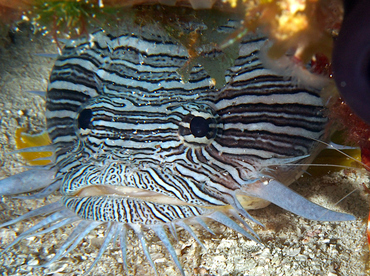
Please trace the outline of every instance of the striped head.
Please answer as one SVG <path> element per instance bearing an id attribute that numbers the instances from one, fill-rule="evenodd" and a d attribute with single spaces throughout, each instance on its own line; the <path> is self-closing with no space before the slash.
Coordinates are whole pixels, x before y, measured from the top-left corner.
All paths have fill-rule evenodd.
<path id="1" fill-rule="evenodd" d="M 241 193 L 244 187 L 270 175 L 280 179 L 289 173 L 291 182 L 296 176 L 295 169 L 288 169 L 283 164 L 295 162 L 310 155 L 318 140 L 322 139 L 327 120 L 323 114 L 324 108 L 317 90 L 298 87 L 289 80 L 265 68 L 258 57 L 259 51 L 267 41 L 259 36 L 241 43 L 238 57 L 226 73 L 227 84 L 219 89 L 215 88 L 214 80 L 200 64 L 191 69 L 189 80 L 185 82 L 178 71 L 190 60 L 186 49 L 175 41 L 134 36 L 130 35 L 110 36 L 101 31 L 92 35 L 90 41 L 78 41 L 66 46 L 63 54 L 57 61 L 51 75 L 47 98 L 48 132 L 58 148 L 56 164 L 59 168 L 58 178 L 62 178 L 62 191 L 66 206 L 86 219 L 148 224 L 168 223 L 175 220 L 209 213 L 213 206 L 236 205 L 236 194 Z M 214 49 L 200 53 L 205 56 L 217 55 Z M 106 213 L 106 203 L 113 207 Z M 135 215 L 128 216 L 133 209 Z"/>
<path id="2" fill-rule="evenodd" d="M 250 34 L 238 44 L 237 56 L 230 67 L 215 78 L 206 68 L 216 60 L 223 60 L 223 52 L 214 45 L 198 48 L 198 59 L 190 56 L 187 49 L 179 42 L 165 33 L 155 34 L 144 29 L 137 36 L 128 31 L 118 35 L 107 34 L 104 30 L 94 33 L 87 39 L 70 41 L 57 60 L 50 76 L 46 102 L 47 129 L 54 148 L 54 164 L 44 172 L 52 176 L 48 190 L 59 189 L 63 196 L 62 201 L 46 206 L 23 217 L 28 218 L 40 214 L 53 213 L 46 219 L 35 226 L 39 229 L 54 221 L 52 229 L 77 221 L 81 222 L 55 256 L 46 265 L 59 259 L 75 247 L 85 235 L 103 223 L 107 223 L 107 235 L 94 265 L 112 240 L 119 238 L 126 267 L 126 233 L 129 226 L 137 234 L 147 257 L 154 268 L 143 234 L 143 228 L 152 229 L 167 248 L 180 271 L 184 275 L 171 242 L 168 238 L 164 226 L 176 236 L 175 226 L 181 226 L 198 240 L 188 224 L 197 223 L 210 230 L 203 219 L 207 217 L 224 224 L 257 242 L 256 233 L 242 220 L 241 215 L 257 223 L 245 210 L 263 207 L 269 201 L 304 217 L 321 220 L 349 220 L 352 216 L 330 211 L 308 201 L 286 187 L 302 172 L 302 166 L 311 162 L 325 134 L 327 120 L 319 89 L 314 85 L 301 85 L 265 66 L 260 57 L 261 48 L 266 47 L 266 37 Z M 233 220 L 230 215 L 244 224 L 252 235 Z M 15 239 L 14 244 L 30 233 Z M 184 77 L 183 71 L 189 71 L 188 77 Z M 15 219 L 4 226 L 20 221 Z M 225 33 L 226 25 L 219 31 Z"/>

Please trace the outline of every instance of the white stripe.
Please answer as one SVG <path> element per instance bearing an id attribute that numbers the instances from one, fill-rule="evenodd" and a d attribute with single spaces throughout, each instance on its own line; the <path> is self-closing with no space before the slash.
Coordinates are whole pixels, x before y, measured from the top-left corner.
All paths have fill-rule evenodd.
<path id="1" fill-rule="evenodd" d="M 178 66 L 171 66 L 159 67 L 148 65 L 143 64 L 139 64 L 137 65 L 127 60 L 121 59 L 113 59 L 111 60 L 112 64 L 117 65 L 115 64 L 126 66 L 126 67 L 131 69 L 136 70 L 140 73 L 146 72 L 144 73 L 157 72 L 162 72 L 166 73 L 167 72 L 176 73 L 179 68 Z M 103 67 L 108 68 L 109 68 L 109 65 Z"/>
<path id="2" fill-rule="evenodd" d="M 236 129 L 244 131 L 267 131 L 271 133 L 278 134 L 286 134 L 287 136 L 288 137 L 292 135 L 303 137 L 312 137 L 312 138 L 317 136 L 317 133 L 300 127 L 282 126 L 277 126 L 271 123 L 252 123 L 248 124 L 238 123 L 226 123 L 228 124 L 224 124 L 224 130 L 232 129 Z"/>
<path id="3" fill-rule="evenodd" d="M 239 96 L 235 98 L 231 99 L 224 99 L 216 103 L 216 109 L 218 110 L 226 108 L 232 106 L 236 106 L 239 104 L 247 103 L 248 104 L 262 103 L 267 104 L 298 104 L 322 107 L 322 101 L 320 97 L 316 97 L 305 92 L 298 92 L 300 93 L 290 94 L 268 95 L 267 96 L 263 95 L 251 95 Z"/>
<path id="4" fill-rule="evenodd" d="M 141 80 L 137 80 L 129 78 L 120 77 L 117 75 L 103 70 L 105 69 L 100 69 L 95 72 L 98 76 L 106 81 L 114 83 L 119 85 L 126 86 L 130 86 L 142 88 L 151 91 L 155 91 L 161 89 L 181 89 L 190 90 L 202 88 L 207 89 L 212 87 L 214 82 L 210 77 L 198 82 L 192 83 L 188 82 L 184 83 L 177 80 L 171 81 L 162 80 L 154 83 L 148 82 L 142 79 Z M 194 95 L 193 96 L 194 99 Z"/>
<path id="5" fill-rule="evenodd" d="M 45 113 L 45 117 L 50 120 L 50 119 L 57 118 L 69 118 L 74 119 L 76 118 L 78 113 L 73 111 L 67 110 L 61 110 L 53 111 L 47 110 Z"/>
<path id="6" fill-rule="evenodd" d="M 71 82 L 57 80 L 50 83 L 49 83 L 48 87 L 48 91 L 52 89 L 67 90 L 72 90 L 78 92 L 76 93 L 81 93 L 85 95 L 87 95 L 91 97 L 95 97 L 99 95 L 98 94 L 96 90 L 92 88 L 85 86 L 81 84 L 75 84 Z"/>
<path id="7" fill-rule="evenodd" d="M 78 65 L 84 68 L 85 69 L 93 72 L 97 70 L 97 68 L 94 64 L 94 63 L 90 61 L 85 58 L 73 57 L 63 60 L 56 60 L 55 65 L 56 66 L 62 67 L 63 66 L 72 64 L 73 65 Z M 105 60 L 98 55 L 96 55 L 94 51 L 90 51 L 89 50 L 88 55 L 99 61 L 97 62 L 103 63 L 104 61 Z M 67 69 L 70 70 L 70 68 Z"/>
<path id="8" fill-rule="evenodd" d="M 232 148 L 224 146 L 219 145 L 218 143 L 214 142 L 212 145 L 218 150 L 220 154 L 232 154 L 236 155 L 245 156 L 251 155 L 258 156 L 265 159 L 268 158 L 272 158 L 273 156 L 277 157 L 278 156 L 283 156 L 269 151 L 246 148 Z M 213 158 L 212 163 L 218 164 L 219 166 L 224 167 L 226 172 L 227 170 L 229 173 L 231 169 L 234 173 L 231 175 L 235 175 L 234 167 L 230 166 L 226 166 L 226 164 L 221 162 L 214 162 L 215 158 L 214 160 Z"/>

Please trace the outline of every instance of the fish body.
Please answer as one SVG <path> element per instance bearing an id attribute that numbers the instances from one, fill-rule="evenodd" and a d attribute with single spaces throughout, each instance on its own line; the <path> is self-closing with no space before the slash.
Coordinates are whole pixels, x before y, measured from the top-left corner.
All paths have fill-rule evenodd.
<path id="1" fill-rule="evenodd" d="M 214 75 L 205 69 L 214 61 L 225 58 L 222 51 L 212 44 L 199 48 L 197 54 L 201 59 L 194 59 L 184 45 L 164 32 L 146 26 L 137 33 L 122 30 L 118 35 L 102 30 L 92 33 L 88 38 L 69 41 L 51 71 L 46 100 L 47 131 L 52 143 L 45 150 L 53 149 L 52 165 L 29 171 L 0 181 L 0 194 L 13 194 L 45 188 L 35 196 L 45 196 L 59 189 L 63 197 L 60 201 L 40 208 L 2 225 L 6 226 L 37 215 L 49 215 L 16 239 L 5 250 L 22 239 L 39 231 L 45 232 L 76 222 L 80 222 L 52 259 L 44 265 L 50 265 L 72 250 L 91 231 L 101 225 L 107 225 L 106 237 L 96 259 L 91 267 L 98 261 L 111 241 L 119 239 L 126 268 L 126 232 L 131 228 L 137 235 L 150 264 L 155 268 L 144 238 L 143 229 L 151 229 L 165 245 L 182 276 L 184 272 L 165 227 L 176 237 L 176 227 L 181 226 L 198 240 L 189 225 L 196 223 L 210 231 L 206 223 L 206 217 L 220 222 L 258 243 L 258 238 L 252 229 L 244 223 L 249 233 L 230 217 L 242 222 L 240 215 L 258 223 L 246 210 L 264 207 L 268 201 L 307 218 L 322 220 L 351 220 L 352 216 L 327 210 L 310 202 L 286 187 L 300 175 L 321 147 L 319 141 L 325 139 L 327 120 L 319 88 L 315 85 L 301 85 L 265 66 L 260 57 L 260 51 L 268 44 L 264 35 L 250 34 L 238 44 L 237 56 L 228 69 Z M 231 32 L 236 27 L 219 26 L 220 33 L 229 27 Z M 27 185 L 31 181 L 40 185 Z"/>

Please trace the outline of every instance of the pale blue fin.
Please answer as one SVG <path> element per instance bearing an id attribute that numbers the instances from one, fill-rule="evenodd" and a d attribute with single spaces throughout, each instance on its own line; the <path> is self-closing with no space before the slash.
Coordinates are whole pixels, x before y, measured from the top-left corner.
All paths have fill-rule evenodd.
<path id="1" fill-rule="evenodd" d="M 155 275 L 158 276 L 158 272 L 157 271 L 154 263 L 150 255 L 146 242 L 141 226 L 142 225 L 136 224 L 130 224 L 130 226 L 134 231 L 138 238 L 141 243 L 143 251 L 153 269 L 154 269 Z"/>
<path id="2" fill-rule="evenodd" d="M 211 230 L 203 219 L 199 217 L 195 217 L 194 220 L 199 224 L 207 231 L 213 235 L 215 235 L 215 233 Z"/>
<path id="3" fill-rule="evenodd" d="M 33 217 L 42 215 L 46 215 L 63 210 L 66 207 L 59 201 L 52 203 L 31 211 L 25 214 L 2 224 L 0 224 L 0 228 L 7 226 L 12 225 L 16 223 Z"/>
<path id="4" fill-rule="evenodd" d="M 172 235 L 175 239 L 177 241 L 178 241 L 178 237 L 176 227 L 174 223 L 172 222 L 167 224 Z"/>
<path id="5" fill-rule="evenodd" d="M 194 232 L 190 227 L 189 225 L 188 225 L 184 222 L 180 220 L 181 221 L 176 222 L 177 225 L 184 228 L 187 232 L 189 232 L 192 237 L 202 246 L 202 248 L 206 250 L 206 248 L 203 243 L 202 243 Z"/>
<path id="6" fill-rule="evenodd" d="M 343 150 L 347 150 L 347 149 L 351 150 L 356 149 L 361 149 L 358 147 L 356 147 L 344 145 L 338 144 L 331 141 L 328 145 L 327 143 L 327 149 Z"/>
<path id="7" fill-rule="evenodd" d="M 47 267 L 67 254 L 72 250 L 77 247 L 77 246 L 86 235 L 101 224 L 104 222 L 92 221 L 82 220 L 64 242 L 63 244 L 58 250 L 53 258 L 49 261 L 48 262 L 41 265 L 35 266 L 38 267 Z"/>
<path id="8" fill-rule="evenodd" d="M 234 209 L 231 209 L 227 211 L 229 212 L 229 213 L 240 222 L 244 225 L 245 228 L 249 231 L 260 241 L 259 237 L 251 227 L 248 223 L 247 223 L 239 216 L 238 212 Z"/>
<path id="9" fill-rule="evenodd" d="M 35 55 L 37 56 L 51 58 L 56 58 L 60 55 L 59 54 L 47 53 L 36 53 Z M 60 40 L 59 38 L 58 40 Z"/>
<path id="10" fill-rule="evenodd" d="M 260 222 L 251 216 L 244 208 L 237 199 L 235 194 L 234 199 L 234 201 L 229 203 L 232 204 L 230 205 L 242 215 L 248 219 L 261 226 L 264 227 L 264 225 Z M 245 186 L 248 186 L 253 184 L 249 184 Z"/>
<path id="11" fill-rule="evenodd" d="M 166 233 L 165 230 L 162 225 L 154 225 L 150 227 L 156 234 L 160 239 L 167 249 L 169 253 L 179 270 L 182 276 L 186 276 L 185 275 L 184 271 L 179 261 L 175 250 L 171 242 L 168 238 Z"/>
<path id="12" fill-rule="evenodd" d="M 288 211 L 308 219 L 322 221 L 344 221 L 355 220 L 355 217 L 351 215 L 343 213 L 335 212 L 313 203 L 295 192 L 276 180 L 272 179 L 264 182 L 260 181 L 247 185 L 242 188 L 243 193 L 250 196 L 261 198 L 267 200 Z"/>
<path id="13" fill-rule="evenodd" d="M 76 40 L 64 38 L 58 38 L 58 42 L 60 42 L 64 44 L 70 44 L 74 42 Z M 59 56 L 58 54 L 57 57 Z"/>
<path id="14" fill-rule="evenodd" d="M 44 91 L 39 91 L 27 90 L 23 92 L 29 93 L 40 96 L 44 98 L 46 97 L 46 92 Z"/>
<path id="15" fill-rule="evenodd" d="M 105 237 L 103 243 L 100 248 L 97 256 L 94 261 L 91 265 L 85 272 L 83 275 L 85 276 L 89 274 L 89 273 L 96 264 L 101 258 L 104 253 L 111 242 L 114 244 L 114 243 L 118 236 L 119 224 L 115 222 L 109 222 L 107 228 Z"/>
<path id="16" fill-rule="evenodd" d="M 53 162 L 54 159 L 53 156 L 48 156 L 50 157 L 42 157 L 34 159 L 32 159 L 32 162 L 39 161 L 48 161 Z M 31 165 L 30 167 L 34 167 L 34 165 Z M 35 165 L 35 166 L 39 166 L 37 165 Z"/>
<path id="17" fill-rule="evenodd" d="M 13 151 L 5 154 L 6 155 L 10 155 L 25 152 L 54 152 L 55 150 L 55 145 L 51 144 L 52 145 L 39 146 L 33 147 L 29 147 L 16 150 Z"/>
<path id="18" fill-rule="evenodd" d="M 54 177 L 56 173 L 56 169 L 35 169 L 33 170 L 29 170 L 9 177 L 4 179 L 0 180 L 0 195 L 11 195 L 29 192 L 43 188 L 47 187 L 49 185 L 54 182 Z"/>
<path id="19" fill-rule="evenodd" d="M 128 269 L 127 262 L 127 226 L 125 225 L 119 225 L 121 226 L 120 233 L 120 246 L 122 254 L 123 264 L 124 269 L 127 273 Z"/>
<path id="20" fill-rule="evenodd" d="M 33 234 L 36 236 L 39 236 L 45 234 L 54 230 L 71 224 L 75 222 L 80 220 L 80 218 L 78 217 L 73 213 L 74 216 L 72 217 L 64 217 L 67 219 L 62 220 L 55 224 L 51 226 L 46 229 L 43 230 Z M 32 236 L 34 235 L 29 235 Z"/>
<path id="21" fill-rule="evenodd" d="M 206 216 L 238 232 L 248 238 L 254 241 L 259 244 L 261 243 L 254 237 L 247 232 L 234 221 L 228 217 L 228 216 L 221 212 L 217 211 L 213 213 L 212 213 L 209 215 Z"/>
<path id="22" fill-rule="evenodd" d="M 33 199 L 44 198 L 59 189 L 62 183 L 60 180 L 58 180 L 48 186 L 39 192 L 35 193 L 31 195 L 23 196 L 13 196 L 13 198 L 24 199 Z"/>
<path id="23" fill-rule="evenodd" d="M 49 232 L 62 226 L 66 225 L 66 223 L 65 222 L 61 224 L 54 225 L 42 231 L 38 232 L 36 232 L 40 229 L 45 227 L 50 224 L 58 221 L 62 219 L 66 219 L 66 220 L 72 216 L 76 215 L 72 212 L 66 209 L 64 209 L 49 216 L 39 222 L 35 225 L 19 235 L 14 241 L 7 246 L 4 250 L 0 252 L 0 256 L 10 248 L 25 238 L 29 236 L 34 236 Z"/>

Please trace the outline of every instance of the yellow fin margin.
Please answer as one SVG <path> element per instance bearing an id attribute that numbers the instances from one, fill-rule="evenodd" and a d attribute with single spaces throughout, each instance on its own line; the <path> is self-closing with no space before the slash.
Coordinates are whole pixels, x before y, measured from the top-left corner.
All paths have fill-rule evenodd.
<path id="1" fill-rule="evenodd" d="M 46 131 L 36 134 L 29 134 L 25 132 L 27 128 L 17 128 L 15 134 L 16 145 L 17 149 L 22 149 L 32 147 L 36 147 L 50 145 L 51 143 L 50 139 Z M 22 152 L 20 153 L 25 160 L 27 160 L 30 165 L 46 165 L 50 163 L 50 160 L 35 160 L 35 159 L 51 157 L 53 153 L 51 152 L 40 152 L 34 151 L 36 152 Z"/>

